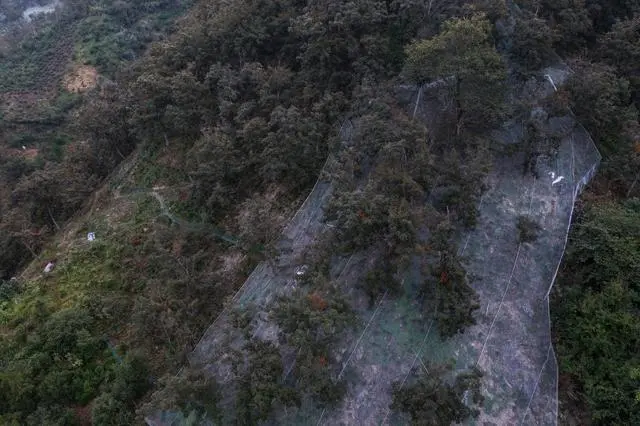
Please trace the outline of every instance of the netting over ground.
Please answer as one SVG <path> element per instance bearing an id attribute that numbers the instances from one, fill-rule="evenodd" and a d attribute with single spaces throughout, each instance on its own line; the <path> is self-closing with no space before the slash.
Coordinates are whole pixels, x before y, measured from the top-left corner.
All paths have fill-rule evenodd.
<path id="1" fill-rule="evenodd" d="M 478 226 L 460 241 L 459 249 L 472 285 L 480 297 L 481 308 L 475 314 L 477 323 L 463 333 L 445 341 L 441 339 L 436 326 L 417 298 L 421 279 L 417 264 L 403 279 L 404 293 L 398 297 L 383 295 L 371 306 L 355 285 L 371 267 L 373 256 L 363 252 L 334 262 L 331 274 L 342 286 L 361 321 L 359 327 L 333 349 L 338 363 L 332 374 L 347 384 L 347 393 L 342 403 L 335 409 L 320 410 L 310 401 L 303 401 L 302 406 L 278 414 L 276 424 L 402 424 L 409 420 L 389 410 L 392 383 L 407 384 L 431 363 L 454 362 L 457 370 L 477 366 L 483 371 L 482 392 L 485 398 L 479 417 L 471 422 L 502 424 L 557 424 L 557 364 L 551 341 L 548 296 L 564 250 L 576 196 L 593 174 L 601 157 L 588 134 L 570 115 L 542 120 L 542 132 L 559 140 L 554 149 L 538 156 L 534 173 L 523 173 L 523 156 L 499 155 L 487 180 L 488 189 L 481 199 Z M 332 184 L 321 178 L 286 230 L 277 261 L 261 263 L 233 299 L 230 308 L 253 309 L 254 337 L 277 343 L 279 329 L 267 317 L 270 302 L 294 288 L 299 255 L 317 239 L 323 228 L 323 207 L 331 196 Z M 191 364 L 205 367 L 226 388 L 224 405 L 234 398 L 229 349 L 240 349 L 246 340 L 232 325 L 229 311 L 225 311 L 211 325 L 190 357 Z M 433 85 L 426 90 L 404 88 L 410 113 L 429 121 L 428 110 L 439 106 L 439 88 Z M 548 95 L 566 74 L 563 70 L 550 70 L 532 84 L 537 97 Z M 517 225 L 519 216 L 528 216 L 540 225 L 537 240 L 527 243 L 519 243 Z M 515 122 L 495 134 L 496 143 L 510 145 L 523 138 L 522 122 Z M 284 354 L 285 373 L 290 372 L 295 356 L 295 347 Z M 343 138 L 349 138 L 352 128 L 343 125 Z"/>

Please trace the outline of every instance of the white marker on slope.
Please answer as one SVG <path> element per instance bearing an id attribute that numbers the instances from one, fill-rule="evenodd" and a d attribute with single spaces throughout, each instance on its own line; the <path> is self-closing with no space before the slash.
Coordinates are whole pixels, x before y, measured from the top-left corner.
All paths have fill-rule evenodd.
<path id="1" fill-rule="evenodd" d="M 545 74 L 545 76 L 552 85 L 554 89 L 554 91 L 558 92 L 557 91 L 557 88 L 550 75 L 549 74 Z"/>

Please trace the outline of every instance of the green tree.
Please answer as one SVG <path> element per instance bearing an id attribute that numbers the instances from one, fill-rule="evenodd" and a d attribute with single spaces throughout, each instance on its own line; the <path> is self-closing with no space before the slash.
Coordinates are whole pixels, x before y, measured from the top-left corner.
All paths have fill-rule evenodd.
<path id="1" fill-rule="evenodd" d="M 93 403 L 91 418 L 92 424 L 98 426 L 127 426 L 133 424 L 134 420 L 134 416 L 125 403 L 117 399 L 111 393 L 104 393 L 97 398 Z"/>
<path id="2" fill-rule="evenodd" d="M 566 252 L 564 271 L 560 278 L 552 312 L 558 343 L 557 347 L 561 370 L 567 373 L 579 385 L 580 395 L 586 402 L 591 418 L 596 425 L 623 424 L 637 424 L 640 420 L 640 405 L 636 403 L 635 398 L 640 382 L 632 372 L 640 363 L 640 320 L 637 313 L 640 306 L 640 201 L 631 200 L 623 204 L 608 203 L 590 208 L 577 224 L 571 234 L 571 244 Z"/>
<path id="3" fill-rule="evenodd" d="M 469 18 L 453 19 L 444 23 L 441 32 L 432 38 L 411 43 L 406 49 L 405 74 L 413 81 L 420 84 L 440 79 L 451 88 L 453 98 L 455 102 L 455 118 L 456 134 L 459 135 L 466 128 L 486 130 L 495 122 L 502 112 L 504 100 L 504 83 L 506 76 L 506 67 L 493 45 L 492 36 L 492 25 L 483 14 L 476 14 Z"/>
<path id="4" fill-rule="evenodd" d="M 555 43 L 554 46 L 559 53 L 573 53 L 584 47 L 592 36 L 593 31 L 592 22 L 586 9 L 584 0 L 533 0 L 531 5 L 533 9 L 532 12 L 537 12 L 538 16 L 544 18 L 550 25 Z"/>
<path id="5" fill-rule="evenodd" d="M 408 413 L 411 419 L 411 424 L 417 426 L 435 426 L 462 422 L 467 419 L 478 414 L 477 410 L 468 407 L 463 401 L 465 392 L 469 391 L 471 395 L 470 400 L 477 405 L 483 401 L 480 392 L 480 379 L 482 375 L 479 370 L 472 370 L 461 373 L 456 377 L 453 385 L 447 383 L 445 376 L 447 369 L 442 366 L 429 365 L 427 371 L 421 373 L 415 382 L 404 386 L 398 383 L 394 383 L 392 389 L 392 400 L 391 409 Z"/>
<path id="6" fill-rule="evenodd" d="M 640 408 L 635 402 L 635 395 L 640 381 L 629 374 L 630 369 L 640 362 L 640 338 L 640 322 L 634 312 L 638 309 L 638 294 L 620 281 L 612 281 L 603 285 L 600 291 L 588 291 L 579 297 L 571 296 L 565 299 L 567 307 L 561 311 L 566 313 L 566 318 L 561 320 L 558 351 L 560 356 L 561 369 L 571 374 L 581 385 L 594 423 L 599 425 L 620 424 L 636 424 L 640 419 Z"/>
<path id="7" fill-rule="evenodd" d="M 282 381 L 283 373 L 282 359 L 278 348 L 271 343 L 254 340 L 247 345 L 248 356 L 247 360 L 248 364 L 246 371 L 240 376 L 239 391 L 237 396 L 236 411 L 240 423 L 249 425 L 256 424 L 262 421 L 268 420 L 275 408 L 280 405 L 287 405 L 299 403 L 297 393 L 290 387 L 284 385 Z"/>
<path id="8" fill-rule="evenodd" d="M 129 404 L 143 396 L 150 387 L 150 380 L 148 367 L 142 357 L 138 355 L 128 356 L 123 363 L 116 366 L 114 370 L 114 377 L 107 386 L 114 398 Z"/>
<path id="9" fill-rule="evenodd" d="M 180 410 L 184 417 L 190 417 L 205 418 L 215 422 L 220 420 L 221 414 L 218 404 L 221 396 L 217 382 L 212 378 L 207 376 L 203 371 L 189 368 L 185 368 L 179 375 L 169 373 L 160 379 L 157 387 L 150 400 L 143 405 L 139 411 L 144 414 L 153 415 L 164 410 Z"/>
<path id="10" fill-rule="evenodd" d="M 637 0 L 585 0 L 585 6 L 593 22 L 594 29 L 599 32 L 609 31 L 617 22 L 632 18 L 640 11 L 640 2 Z"/>
<path id="11" fill-rule="evenodd" d="M 334 291 L 327 291 L 318 289 L 309 293 L 305 291 L 297 291 L 290 297 L 280 299 L 271 314 L 279 326 L 288 346 L 298 349 L 292 374 L 296 381 L 296 388 L 301 396 L 308 395 L 321 405 L 332 405 L 341 400 L 345 390 L 344 382 L 335 379 L 329 367 L 331 362 L 331 348 L 348 327 L 352 326 L 356 320 L 355 316 L 346 300 Z"/>
<path id="12" fill-rule="evenodd" d="M 539 233 L 541 229 L 540 225 L 529 216 L 522 215 L 517 217 L 516 228 L 518 232 L 518 243 L 531 243 L 537 240 Z"/>
<path id="13" fill-rule="evenodd" d="M 621 21 L 614 24 L 610 31 L 605 34 L 599 39 L 598 46 L 594 52 L 596 57 L 616 69 L 619 74 L 630 81 L 636 104 L 636 106 L 640 106 L 640 97 L 637 92 L 640 91 L 640 41 L 637 35 L 640 30 L 640 14 L 632 19 Z"/>
<path id="14" fill-rule="evenodd" d="M 545 20 L 535 17 L 529 18 L 520 18 L 516 20 L 516 25 L 512 35 L 509 40 L 511 44 L 509 51 L 511 56 L 521 68 L 522 72 L 526 73 L 538 70 L 549 65 L 554 58 L 553 44 L 555 40 L 555 36 L 548 26 Z"/>
<path id="15" fill-rule="evenodd" d="M 572 272 L 573 279 L 582 286 L 598 290 L 604 285 L 609 282 L 621 279 L 628 283 L 634 291 L 640 291 L 640 203 L 636 198 L 621 205 L 607 203 L 590 209 L 576 226 L 572 236 L 572 244 L 566 252 L 571 265 L 575 268 Z"/>
<path id="16" fill-rule="evenodd" d="M 576 71 L 566 84 L 570 94 L 570 106 L 582 124 L 590 131 L 603 154 L 610 155 L 624 149 L 625 143 L 630 125 L 637 119 L 637 111 L 631 103 L 629 88 L 629 82 L 625 79 L 616 76 L 615 69 L 605 65 L 594 63 L 576 62 L 573 67 Z"/>

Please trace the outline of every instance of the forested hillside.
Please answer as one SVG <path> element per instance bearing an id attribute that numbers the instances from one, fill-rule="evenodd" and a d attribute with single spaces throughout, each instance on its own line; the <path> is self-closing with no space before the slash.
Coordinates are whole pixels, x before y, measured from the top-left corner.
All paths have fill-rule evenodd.
<path id="1" fill-rule="evenodd" d="M 339 122 L 351 116 L 369 116 L 361 141 L 375 153 L 398 136 L 410 151 L 418 149 L 410 142 L 424 139 L 424 131 L 411 125 L 389 97 L 393 79 L 403 68 L 403 49 L 420 30 L 435 35 L 441 22 L 455 16 L 470 16 L 478 11 L 453 4 L 434 12 L 430 26 L 419 22 L 427 10 L 410 3 L 333 4 L 328 8 L 296 2 L 201 3 L 175 24 L 176 35 L 153 45 L 139 61 L 123 63 L 139 54 L 141 45 L 136 43 L 137 25 L 149 25 L 171 6 L 154 3 L 147 8 L 120 3 L 71 4 L 9 52 L 7 97 L 20 106 L 5 109 L 3 121 L 8 155 L 3 156 L 4 197 L 2 227 L 4 282 L 2 312 L 2 418 L 5 423 L 83 422 L 90 416 L 95 424 L 132 424 L 136 404 L 164 373 L 174 374 L 199 336 L 258 260 L 270 256 L 271 244 L 288 216 L 312 185 L 329 153 L 336 148 Z M 346 247 L 374 244 L 388 239 L 385 261 L 394 267 L 411 244 L 419 216 L 397 209 L 397 203 L 415 203 L 421 198 L 419 186 L 398 200 L 387 182 L 400 163 L 377 166 L 381 191 L 374 206 L 358 205 L 348 198 L 348 181 L 333 207 L 336 215 L 345 219 L 341 240 Z M 460 141 L 460 154 L 481 161 L 482 140 L 464 141 L 467 134 L 481 135 L 487 111 L 477 100 L 463 99 L 469 110 L 441 128 L 444 135 L 455 124 L 454 138 Z M 38 64 L 66 52 L 56 40 L 71 48 L 68 59 L 97 70 L 96 87 L 78 95 L 64 85 L 65 62 L 46 73 Z M 474 21 L 451 24 L 451 37 L 461 37 L 469 24 L 494 64 L 489 84 L 502 78 L 499 57 L 491 51 L 489 22 L 477 15 Z M 432 213 L 434 221 L 473 223 L 473 198 L 464 197 L 465 204 L 454 201 Z M 477 196 L 477 179 L 453 159 L 443 164 L 452 178 L 460 180 L 450 197 L 460 192 Z M 406 180 L 423 180 L 426 153 L 416 150 Z M 361 230 L 350 231 L 352 214 L 361 216 L 365 210 L 372 220 Z M 37 106 L 65 102 L 62 109 L 44 108 L 49 116 L 22 103 L 31 96 Z M 452 334 L 471 318 L 463 315 L 450 324 Z M 343 158 L 359 169 L 366 167 L 367 158 Z M 42 275 L 43 265 L 55 258 L 54 272 Z M 36 260 L 19 278 L 8 280 L 32 259 Z M 86 232 L 94 231 L 98 239 L 89 245 Z M 372 285 L 389 285 L 375 276 Z"/>
<path id="2" fill-rule="evenodd" d="M 425 277 L 417 292 L 425 315 L 432 313 L 441 339 L 452 339 L 474 323 L 479 304 L 456 246 L 463 234 L 474 227 L 487 173 L 495 156 L 513 155 L 494 140 L 491 131 L 523 111 L 509 90 L 562 58 L 574 71 L 566 86 L 545 101 L 560 111 L 569 108 L 592 134 L 604 158 L 597 178 L 581 199 L 554 295 L 554 330 L 561 373 L 561 424 L 635 424 L 640 422 L 640 328 L 638 286 L 640 275 L 640 151 L 639 102 L 640 3 L 603 0 L 531 1 L 475 0 L 311 2 L 295 0 L 183 1 L 67 0 L 53 13 L 9 28 L 0 41 L 0 423 L 129 425 L 167 409 L 186 422 L 211 421 L 259 424 L 311 400 L 320 410 L 341 403 L 346 386 L 332 374 L 340 364 L 331 348 L 358 325 L 352 295 L 362 295 L 370 306 L 406 292 L 403 273 L 416 258 Z M 187 355 L 260 261 L 279 262 L 281 231 L 321 176 L 334 184 L 326 211 L 326 232 L 303 253 L 300 289 L 273 302 L 268 316 L 280 329 L 276 343 L 255 338 L 250 310 L 233 312 L 233 330 L 245 338 L 230 357 L 235 385 L 224 388 L 205 372 L 188 368 Z M 413 424 L 445 424 L 472 419 L 481 403 L 482 372 L 473 368 L 452 378 L 447 365 L 435 365 L 416 381 L 394 385 L 392 409 Z M 436 121 L 427 127 L 398 102 L 398 86 L 435 84 L 449 85 Z M 339 288 L 329 272 L 336 257 L 366 251 L 372 267 L 353 288 Z M 285 371 L 280 348 L 294 347 L 292 370 Z M 526 174 L 535 155 L 520 145 L 509 148 L 523 155 Z M 535 240 L 535 225 L 522 222 L 520 238 Z M 15 19 L 20 8 L 8 3 L 2 13 Z M 345 141 L 346 122 L 355 129 Z M 56 264 L 52 272 L 42 272 L 48 262 Z"/>

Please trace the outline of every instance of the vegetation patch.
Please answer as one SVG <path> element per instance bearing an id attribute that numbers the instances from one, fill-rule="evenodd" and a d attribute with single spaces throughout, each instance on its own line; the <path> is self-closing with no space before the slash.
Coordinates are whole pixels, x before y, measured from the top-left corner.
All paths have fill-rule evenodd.
<path id="1" fill-rule="evenodd" d="M 594 424 L 632 424 L 640 420 L 640 408 L 636 399 L 640 384 L 636 370 L 640 364 L 640 320 L 637 314 L 640 304 L 640 204 L 637 199 L 624 203 L 611 203 L 589 207 L 574 227 L 570 236 L 571 240 L 564 263 L 564 269 L 556 288 L 552 312 L 561 371 L 565 372 L 578 387 L 576 396 L 585 401 Z"/>
<path id="2" fill-rule="evenodd" d="M 446 366 L 439 366 L 425 365 L 424 369 L 414 383 L 406 384 L 397 382 L 393 384 L 391 409 L 408 413 L 412 425 L 436 425 L 456 423 L 462 422 L 478 415 L 479 411 L 476 407 L 482 403 L 483 398 L 480 392 L 480 381 L 482 374 L 479 370 L 473 369 L 458 374 L 453 381 L 453 384 L 448 383 L 446 376 Z"/>
<path id="3" fill-rule="evenodd" d="M 469 284 L 469 278 L 463 267 L 455 246 L 452 245 L 452 237 L 453 229 L 449 223 L 443 222 L 436 229 L 431 240 L 431 248 L 439 254 L 434 261 L 426 264 L 425 271 L 426 278 L 423 282 L 420 292 L 424 298 L 423 305 L 428 315 L 435 319 L 441 337 L 446 339 L 464 331 L 465 327 L 476 324 L 473 314 L 480 307 L 478 295 Z"/>
<path id="4" fill-rule="evenodd" d="M 279 326 L 288 346 L 297 350 L 295 362 L 291 372 L 295 387 L 300 394 L 309 397 L 318 404 L 322 406 L 337 404 L 343 397 L 346 384 L 333 377 L 331 366 L 335 364 L 332 350 L 339 341 L 345 330 L 355 324 L 355 316 L 346 300 L 334 292 L 317 290 L 310 293 L 299 291 L 290 297 L 279 300 L 271 315 Z"/>
<path id="5" fill-rule="evenodd" d="M 540 225 L 531 218 L 526 216 L 520 215 L 517 219 L 516 228 L 518 232 L 518 243 L 531 243 L 536 241 L 538 237 L 539 233 L 541 229 Z"/>

